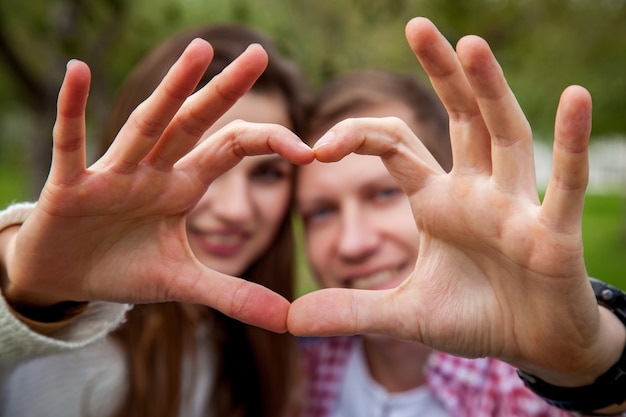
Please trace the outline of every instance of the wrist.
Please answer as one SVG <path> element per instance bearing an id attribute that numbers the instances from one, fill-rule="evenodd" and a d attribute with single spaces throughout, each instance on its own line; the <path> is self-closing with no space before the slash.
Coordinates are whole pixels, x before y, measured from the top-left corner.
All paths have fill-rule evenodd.
<path id="1" fill-rule="evenodd" d="M 614 287 L 592 279 L 591 283 L 600 309 L 599 333 L 594 356 L 587 367 L 578 371 L 576 375 L 562 376 L 551 375 L 549 379 L 544 380 L 539 377 L 527 373 L 523 371 L 518 371 L 526 386 L 549 403 L 553 405 L 567 410 L 599 415 L 613 413 L 624 410 L 626 403 L 626 294 Z"/>
<path id="2" fill-rule="evenodd" d="M 20 225 L 14 225 L 0 230 L 0 290 L 10 310 L 18 319 L 31 327 L 57 327 L 71 320 L 85 310 L 87 302 L 60 300 L 44 293 L 38 293 L 17 288 L 11 280 L 8 271 L 9 261 L 12 255 L 15 241 Z"/>
<path id="3" fill-rule="evenodd" d="M 606 372 L 619 361 L 626 345 L 626 327 L 614 313 L 602 305 L 597 305 L 598 317 L 596 341 L 582 352 L 578 362 L 570 361 L 567 367 L 552 370 L 519 366 L 526 374 L 530 374 L 552 385 L 563 387 L 580 387 L 592 384 L 598 377 Z"/>
<path id="4" fill-rule="evenodd" d="M 21 225 L 13 225 L 1 230 L 0 231 L 0 290 L 7 303 L 16 310 L 27 309 L 44 309 L 55 305 L 67 301 L 67 298 L 58 298 L 46 291 L 38 291 L 23 285 L 19 285 L 12 277 L 10 273 L 11 267 L 11 263 L 15 258 L 15 242 Z"/>
<path id="5" fill-rule="evenodd" d="M 11 292 L 12 284 L 8 273 L 11 254 L 15 239 L 20 226 L 14 225 L 1 230 L 0 231 L 0 290 L 7 302 L 11 301 L 7 293 Z"/>

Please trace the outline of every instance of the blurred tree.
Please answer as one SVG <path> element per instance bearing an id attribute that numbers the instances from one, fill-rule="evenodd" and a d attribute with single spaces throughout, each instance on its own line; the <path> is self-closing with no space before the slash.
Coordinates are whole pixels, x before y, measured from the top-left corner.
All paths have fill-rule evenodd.
<path id="1" fill-rule="evenodd" d="M 92 68 L 98 69 L 111 40 L 119 30 L 125 9 L 123 1 L 117 0 L 98 1 L 64 0 L 51 1 L 35 0 L 27 2 L 4 2 L 0 7 L 0 54 L 3 64 L 3 84 L 11 87 L 2 98 L 2 111 L 3 117 L 1 121 L 3 142 L 8 140 L 12 133 L 17 133 L 20 142 L 24 145 L 22 151 L 31 157 L 25 159 L 29 165 L 32 180 L 30 196 L 40 189 L 49 169 L 50 157 L 51 133 L 56 113 L 56 97 L 64 72 L 66 62 L 73 57 L 78 57 L 92 63 Z M 91 109 L 96 117 L 101 117 L 106 109 L 108 87 L 100 71 L 94 70 L 90 97 Z M 18 125 L 12 122 L 16 113 L 21 115 Z M 18 107 L 8 112 L 5 107 Z"/>

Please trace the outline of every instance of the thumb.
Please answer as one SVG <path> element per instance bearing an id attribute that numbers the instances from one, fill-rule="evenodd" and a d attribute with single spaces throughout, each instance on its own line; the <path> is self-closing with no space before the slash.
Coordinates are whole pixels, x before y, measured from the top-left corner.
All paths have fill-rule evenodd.
<path id="1" fill-rule="evenodd" d="M 395 304 L 392 295 L 396 292 L 392 290 L 361 290 L 331 288 L 315 291 L 305 295 L 292 302 L 287 316 L 287 328 L 289 332 L 297 336 L 323 336 L 346 335 L 365 333 L 389 333 L 398 329 L 391 329 L 389 324 L 398 319 L 393 315 Z"/>

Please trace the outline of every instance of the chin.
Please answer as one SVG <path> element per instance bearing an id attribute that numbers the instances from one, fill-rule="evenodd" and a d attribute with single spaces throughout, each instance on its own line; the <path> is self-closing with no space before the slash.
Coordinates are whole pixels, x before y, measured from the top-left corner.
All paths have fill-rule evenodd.
<path id="1" fill-rule="evenodd" d="M 216 259 L 209 256 L 199 257 L 198 259 L 204 266 L 220 273 L 237 277 L 241 275 L 245 269 L 239 265 L 231 262 L 224 262 L 223 258 Z"/>

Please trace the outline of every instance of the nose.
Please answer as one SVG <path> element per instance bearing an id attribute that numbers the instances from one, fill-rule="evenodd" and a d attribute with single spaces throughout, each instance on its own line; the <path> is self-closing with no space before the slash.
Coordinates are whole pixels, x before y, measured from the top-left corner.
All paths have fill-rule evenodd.
<path id="1" fill-rule="evenodd" d="M 365 211 L 356 206 L 346 208 L 342 213 L 341 218 L 342 225 L 337 249 L 340 256 L 345 260 L 349 262 L 357 262 L 366 258 L 375 252 L 380 238 L 376 232 L 375 224 L 369 217 Z"/>
<path id="2" fill-rule="evenodd" d="M 210 186 L 203 198 L 205 202 L 209 203 L 212 211 L 215 216 L 231 223 L 243 222 L 251 218 L 254 214 L 254 205 L 251 196 L 249 184 L 246 178 L 243 176 L 228 173 L 217 178 Z"/>

